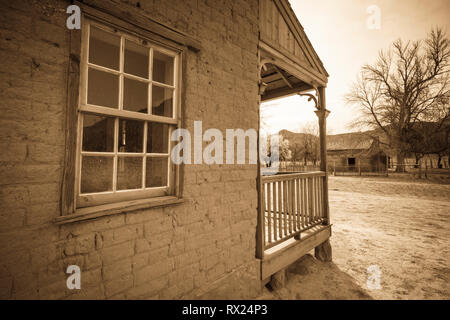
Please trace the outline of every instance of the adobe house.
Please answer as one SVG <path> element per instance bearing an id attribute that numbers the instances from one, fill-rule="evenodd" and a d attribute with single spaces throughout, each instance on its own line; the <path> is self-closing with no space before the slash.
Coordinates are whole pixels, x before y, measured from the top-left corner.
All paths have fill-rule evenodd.
<path id="1" fill-rule="evenodd" d="M 347 133 L 327 136 L 327 153 L 329 166 L 333 167 L 338 172 L 358 173 L 365 172 L 385 172 L 387 167 L 387 162 L 389 158 L 380 146 L 379 142 L 364 133 L 357 132 L 353 133 Z"/>
<path id="2" fill-rule="evenodd" d="M 0 299 L 164 299 L 195 298 L 253 298 L 261 292 L 262 285 L 277 278 L 289 264 L 314 248 L 319 259 L 331 260 L 329 240 L 331 233 L 328 203 L 326 165 L 326 116 L 325 91 L 328 75 L 306 36 L 287 0 L 177 1 L 24 0 L 20 1 L 1 1 L 1 119 L 0 134 L 2 147 L 0 173 Z M 174 165 L 171 160 L 171 133 L 178 127 L 193 131 L 194 121 L 202 121 L 203 128 L 229 129 L 259 129 L 259 103 L 292 94 L 308 94 L 316 106 L 321 136 L 321 172 L 265 176 L 259 170 L 259 164 L 196 164 Z M 76 11 L 65 12 L 71 4 L 81 8 L 81 29 L 67 29 L 67 18 Z M 67 287 L 68 266 L 79 266 L 81 273 L 81 289 Z"/>

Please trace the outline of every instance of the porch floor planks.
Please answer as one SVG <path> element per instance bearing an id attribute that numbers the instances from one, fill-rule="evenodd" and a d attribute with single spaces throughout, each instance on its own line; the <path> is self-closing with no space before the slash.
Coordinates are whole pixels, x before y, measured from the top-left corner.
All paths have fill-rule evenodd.
<path id="1" fill-rule="evenodd" d="M 331 225 L 318 225 L 302 233 L 299 240 L 291 238 L 269 249 L 265 250 L 264 257 L 261 261 L 261 280 L 267 280 L 272 275 L 288 266 L 300 258 L 331 237 Z"/>

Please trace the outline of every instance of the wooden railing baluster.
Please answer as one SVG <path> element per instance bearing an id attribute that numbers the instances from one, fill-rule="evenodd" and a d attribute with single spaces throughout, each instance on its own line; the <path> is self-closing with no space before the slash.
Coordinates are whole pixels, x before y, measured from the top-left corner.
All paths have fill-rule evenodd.
<path id="1" fill-rule="evenodd" d="M 273 204 L 272 197 L 272 184 L 274 183 L 268 183 L 268 194 L 267 198 L 268 206 L 268 243 L 270 244 L 272 241 L 272 202 Z"/>
<path id="2" fill-rule="evenodd" d="M 296 193 L 295 179 L 292 179 L 291 182 L 291 209 L 292 213 L 291 228 L 291 233 L 294 233 L 296 230 L 296 203 L 295 199 Z"/>
<path id="3" fill-rule="evenodd" d="M 324 217 L 323 210 L 324 207 L 323 204 L 323 178 L 321 177 L 319 177 L 319 197 L 320 215 L 320 216 L 321 221 Z"/>
<path id="4" fill-rule="evenodd" d="M 295 201 L 294 205 L 295 209 L 295 217 L 294 228 L 294 232 L 300 231 L 299 230 L 298 226 L 299 222 L 299 213 L 298 206 L 299 200 L 298 202 L 299 190 L 298 179 L 295 179 L 294 182 L 295 188 L 294 197 Z"/>
<path id="5" fill-rule="evenodd" d="M 283 236 L 282 229 L 282 181 L 279 181 L 278 184 L 278 217 L 279 235 L 278 235 L 281 240 Z"/>
<path id="6" fill-rule="evenodd" d="M 302 229 L 306 227 L 307 223 L 306 217 L 307 207 L 307 199 L 306 194 L 307 196 L 307 190 L 306 183 L 307 179 L 302 179 Z"/>
<path id="7" fill-rule="evenodd" d="M 274 241 L 277 241 L 278 237 L 278 197 L 277 193 L 278 187 L 278 182 L 273 182 L 273 200 L 274 218 Z"/>
<path id="8" fill-rule="evenodd" d="M 318 184 L 317 177 L 316 177 L 312 179 L 314 179 L 314 201 L 315 207 L 314 218 L 314 222 L 316 222 L 318 218 Z"/>

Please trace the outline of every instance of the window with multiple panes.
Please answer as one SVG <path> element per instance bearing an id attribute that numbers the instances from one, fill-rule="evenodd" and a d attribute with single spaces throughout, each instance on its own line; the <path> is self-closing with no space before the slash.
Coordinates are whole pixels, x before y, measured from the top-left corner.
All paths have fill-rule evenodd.
<path id="1" fill-rule="evenodd" d="M 97 23 L 86 19 L 83 30 L 80 92 L 76 178 L 77 207 L 84 207 L 122 201 L 162 196 L 172 195 L 175 187 L 175 171 L 170 159 L 171 146 L 170 135 L 179 123 L 179 52 L 144 39 Z"/>

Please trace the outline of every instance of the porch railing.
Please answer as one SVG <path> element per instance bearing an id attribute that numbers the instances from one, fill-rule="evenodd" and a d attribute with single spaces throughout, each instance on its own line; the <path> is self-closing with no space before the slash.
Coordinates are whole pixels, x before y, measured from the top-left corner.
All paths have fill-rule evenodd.
<path id="1" fill-rule="evenodd" d="M 307 173 L 301 173 L 283 174 L 271 176 L 262 176 L 261 197 L 261 204 L 263 217 L 261 217 L 261 236 L 260 238 L 263 242 L 263 250 L 266 250 L 279 244 L 293 237 L 298 237 L 300 233 L 305 231 L 324 222 L 326 217 L 326 209 L 324 205 L 324 180 L 326 176 L 325 172 L 311 172 Z"/>

